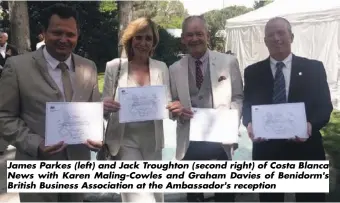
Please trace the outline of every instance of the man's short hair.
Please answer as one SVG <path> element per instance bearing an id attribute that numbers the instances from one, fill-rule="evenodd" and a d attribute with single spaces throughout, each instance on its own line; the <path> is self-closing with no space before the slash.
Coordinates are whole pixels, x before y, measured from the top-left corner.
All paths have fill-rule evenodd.
<path id="1" fill-rule="evenodd" d="M 1 32 L 0 35 L 2 36 L 3 35 L 7 38 L 8 38 L 8 34 L 5 32 Z"/>
<path id="2" fill-rule="evenodd" d="M 287 26 L 289 33 L 293 34 L 292 33 L 292 27 L 290 23 L 286 18 L 280 17 L 276 17 L 269 19 L 270 20 L 266 23 L 265 28 L 266 31 L 268 23 L 270 23 L 270 22 L 279 20 L 284 21 L 287 25 Z"/>
<path id="3" fill-rule="evenodd" d="M 77 27 L 79 31 L 78 14 L 78 13 L 74 8 L 61 3 L 57 3 L 53 5 L 44 9 L 41 20 L 42 22 L 43 29 L 46 31 L 48 28 L 50 21 L 50 20 L 53 15 L 57 15 L 61 18 L 64 19 L 68 19 L 72 17 L 74 18 L 77 24 Z"/>
<path id="4" fill-rule="evenodd" d="M 209 31 L 209 27 L 203 15 L 190 15 L 192 16 L 187 16 L 189 17 L 185 18 L 182 24 L 182 33 L 184 33 L 188 23 L 192 20 L 197 19 L 201 20 L 207 32 Z"/>

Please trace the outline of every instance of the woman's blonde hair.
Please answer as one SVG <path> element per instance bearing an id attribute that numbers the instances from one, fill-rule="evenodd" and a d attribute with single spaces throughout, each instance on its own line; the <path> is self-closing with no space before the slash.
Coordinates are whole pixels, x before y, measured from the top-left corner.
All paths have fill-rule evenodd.
<path id="1" fill-rule="evenodd" d="M 128 59 L 129 60 L 131 60 L 133 56 L 132 43 L 132 39 L 136 34 L 137 33 L 149 27 L 151 28 L 153 35 L 153 44 L 152 49 L 150 53 L 150 56 L 152 56 L 154 51 L 157 46 L 159 42 L 159 37 L 158 28 L 156 24 L 150 19 L 145 17 L 141 17 L 129 23 L 122 36 L 121 41 L 122 44 L 127 53 Z"/>

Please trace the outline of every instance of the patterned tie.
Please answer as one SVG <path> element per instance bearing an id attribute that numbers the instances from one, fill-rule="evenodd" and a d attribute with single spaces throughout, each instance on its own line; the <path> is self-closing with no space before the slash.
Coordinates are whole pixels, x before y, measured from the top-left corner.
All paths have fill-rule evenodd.
<path id="1" fill-rule="evenodd" d="M 65 99 L 66 102 L 70 102 L 72 100 L 73 92 L 71 80 L 70 75 L 69 73 L 67 64 L 66 64 L 62 62 L 56 67 L 59 68 L 62 72 L 62 79 L 63 87 L 64 91 Z"/>
<path id="2" fill-rule="evenodd" d="M 286 97 L 286 91 L 284 73 L 283 75 L 282 68 L 285 66 L 283 62 L 277 62 L 276 66 L 276 70 L 274 83 L 273 96 L 273 104 L 285 103 L 287 102 Z"/>
<path id="3" fill-rule="evenodd" d="M 202 63 L 200 60 L 196 60 L 195 62 L 196 68 L 196 85 L 198 89 L 200 89 L 203 82 L 203 75 L 201 67 Z"/>

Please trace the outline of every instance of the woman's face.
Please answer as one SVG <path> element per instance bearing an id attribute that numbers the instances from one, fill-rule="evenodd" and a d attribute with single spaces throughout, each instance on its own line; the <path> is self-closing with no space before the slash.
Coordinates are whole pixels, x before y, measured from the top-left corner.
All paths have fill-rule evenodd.
<path id="1" fill-rule="evenodd" d="M 147 28 L 141 31 L 136 33 L 136 34 L 132 39 L 132 49 L 134 56 L 139 57 L 148 58 L 153 47 L 153 33 L 151 28 L 149 27 L 147 27 Z"/>

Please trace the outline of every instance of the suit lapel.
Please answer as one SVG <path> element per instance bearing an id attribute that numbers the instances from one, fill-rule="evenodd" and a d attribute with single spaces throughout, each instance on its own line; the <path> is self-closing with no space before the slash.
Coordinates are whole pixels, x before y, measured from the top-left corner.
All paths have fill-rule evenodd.
<path id="1" fill-rule="evenodd" d="M 150 76 L 150 85 L 159 85 L 159 70 L 153 59 L 149 58 L 149 62 Z"/>
<path id="2" fill-rule="evenodd" d="M 5 52 L 5 57 L 7 58 L 8 56 L 7 53 L 9 49 L 11 49 L 9 45 L 6 46 L 6 52 Z M 11 51 L 12 51 L 12 50 Z"/>
<path id="3" fill-rule="evenodd" d="M 299 73 L 302 73 L 302 71 L 298 58 L 294 55 L 293 54 L 292 61 L 291 72 L 290 81 L 288 98 L 288 102 L 293 102 L 296 100 L 299 93 L 299 87 L 298 83 L 300 79 L 299 78 Z"/>
<path id="4" fill-rule="evenodd" d="M 40 49 L 34 53 L 33 58 L 35 59 L 37 66 L 38 69 L 41 74 L 46 82 L 51 86 L 51 88 L 58 92 L 59 96 L 60 96 L 61 93 L 57 85 L 49 74 L 48 71 L 47 63 L 43 55 L 43 49 Z"/>
<path id="5" fill-rule="evenodd" d="M 187 108 L 191 107 L 191 100 L 189 90 L 188 72 L 189 70 L 188 57 L 185 57 L 181 59 L 179 63 L 179 67 L 176 67 L 176 73 L 175 78 L 176 76 L 176 85 L 178 93 L 178 96 L 183 106 Z"/>
<path id="6" fill-rule="evenodd" d="M 77 97 L 79 96 L 81 97 L 82 93 L 81 94 L 82 89 L 86 89 L 82 87 L 84 87 L 86 86 L 85 82 L 88 81 L 90 81 L 90 79 L 85 79 L 85 69 L 82 65 L 80 57 L 74 54 L 72 54 L 72 59 L 74 67 L 75 75 L 75 80 L 73 90 L 73 96 L 72 101 L 78 100 L 83 98 L 80 98 Z"/>
<path id="7" fill-rule="evenodd" d="M 10 56 L 7 54 L 9 49 L 10 49 L 9 45 L 7 44 L 5 52 L 5 56 L 4 59 L 6 59 Z"/>
<path id="8" fill-rule="evenodd" d="M 114 73 L 116 77 L 115 77 L 113 82 L 115 83 L 115 80 L 119 79 L 118 83 L 118 87 L 116 88 L 121 87 L 127 87 L 128 83 L 127 85 L 128 77 L 128 60 L 122 58 L 121 61 L 121 67 L 120 74 L 121 75 L 117 76 L 117 72 L 115 73 Z M 117 69 L 115 71 L 119 70 L 118 69 L 118 66 Z M 118 94 L 115 95 L 118 96 Z M 115 91 L 117 90 L 112 90 Z M 118 77 L 120 78 L 117 78 Z"/>
<path id="9" fill-rule="evenodd" d="M 209 66 L 210 76 L 212 91 L 212 98 L 214 98 L 213 103 L 214 101 L 214 105 L 212 106 L 217 106 L 218 102 L 219 103 L 217 100 L 218 96 L 219 96 L 216 91 L 217 91 L 217 88 L 212 88 L 215 87 L 216 87 L 218 83 L 218 74 L 220 73 L 219 68 L 220 67 L 218 63 L 218 61 L 216 57 L 213 53 L 213 52 L 209 50 Z"/>
<path id="10" fill-rule="evenodd" d="M 7 54 L 6 54 L 9 48 L 8 44 L 6 47 L 5 54 L 4 58 L 2 54 L 0 54 L 0 56 L 4 61 L 7 57 Z"/>
<path id="11" fill-rule="evenodd" d="M 273 92 L 274 84 L 274 79 L 270 64 L 270 58 L 268 57 L 264 62 L 263 71 L 258 74 L 260 74 L 260 78 L 262 78 L 261 84 L 264 84 L 259 88 L 262 88 L 264 92 L 263 96 L 264 95 L 267 95 L 267 97 L 265 97 L 265 103 L 272 103 Z"/>

